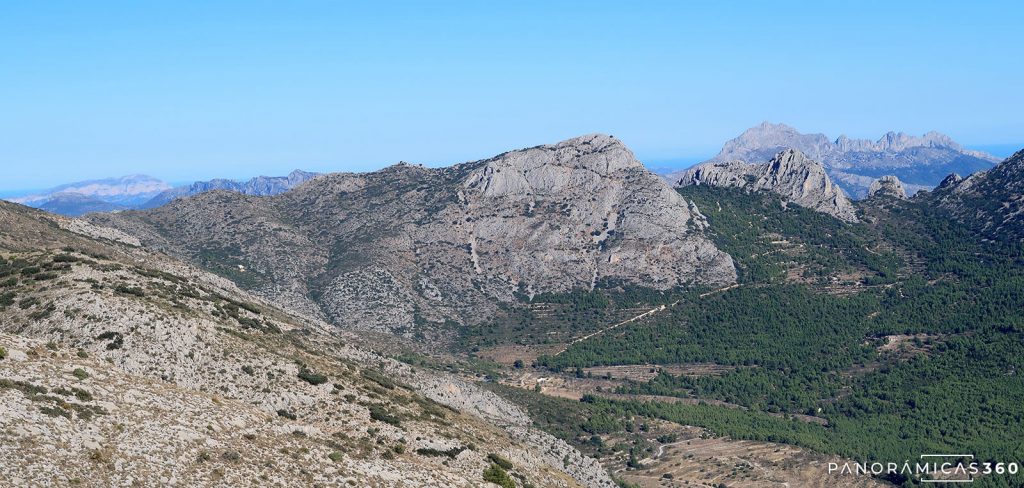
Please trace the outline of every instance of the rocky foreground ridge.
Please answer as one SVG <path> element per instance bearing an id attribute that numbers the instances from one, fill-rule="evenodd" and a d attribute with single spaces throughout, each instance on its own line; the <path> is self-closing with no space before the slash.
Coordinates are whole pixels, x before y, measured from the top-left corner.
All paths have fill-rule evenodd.
<path id="1" fill-rule="evenodd" d="M 798 150 L 788 149 L 777 153 L 769 162 L 761 164 L 749 164 L 739 161 L 703 163 L 673 176 L 673 184 L 677 186 L 704 185 L 741 188 L 753 191 L 767 191 L 781 196 L 795 204 L 826 213 L 846 222 L 857 222 L 854 206 L 841 188 L 834 184 L 821 164 L 808 158 Z"/>
<path id="2" fill-rule="evenodd" d="M 614 487 L 601 465 L 547 434 L 532 429 L 526 413 L 506 401 L 456 377 L 410 367 L 369 351 L 358 336 L 342 333 L 321 322 L 282 311 L 242 291 L 224 279 L 143 248 L 121 233 L 0 201 L 0 341 L 0 486 L 410 486 L 457 487 L 487 486 L 482 473 L 497 463 L 506 476 L 524 486 Z"/>
<path id="3" fill-rule="evenodd" d="M 513 302 L 520 296 L 626 284 L 662 289 L 680 286 L 729 284 L 737 277 L 731 258 L 705 237 L 706 221 L 696 208 L 658 177 L 647 171 L 622 142 L 607 135 L 588 135 L 553 144 L 508 152 L 493 158 L 435 169 L 403 163 L 370 173 L 322 175 L 283 195 L 263 198 L 215 191 L 179 200 L 154 210 L 94 216 L 92 220 L 139 237 L 145 246 L 162 249 L 213 270 L 272 300 L 341 325 L 414 334 L 426 324 L 477 323 L 489 318 L 500 302 Z"/>

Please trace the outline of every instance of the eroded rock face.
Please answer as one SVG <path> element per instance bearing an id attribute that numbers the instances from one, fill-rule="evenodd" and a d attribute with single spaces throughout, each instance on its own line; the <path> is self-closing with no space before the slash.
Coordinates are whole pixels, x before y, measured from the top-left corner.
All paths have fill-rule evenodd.
<path id="1" fill-rule="evenodd" d="M 676 186 L 704 185 L 743 188 L 753 191 L 768 191 L 784 197 L 799 205 L 826 213 L 844 221 L 857 222 L 855 210 L 846 193 L 831 181 L 821 164 L 808 158 L 800 151 L 789 149 L 779 153 L 768 162 L 763 164 L 749 164 L 739 161 L 704 163 L 678 174 L 674 182 Z"/>
<path id="2" fill-rule="evenodd" d="M 512 151 L 490 159 L 434 169 L 403 163 L 373 173 L 324 175 L 282 195 L 265 199 L 217 191 L 179 200 L 155 210 L 92 217 L 97 221 L 138 236 L 145 245 L 163 248 L 226 275 L 264 296 L 346 326 L 410 333 L 420 324 L 445 322 L 476 323 L 489 319 L 498 302 L 514 300 L 514 294 L 590 289 L 614 282 L 664 289 L 695 284 L 724 284 L 736 280 L 732 258 L 718 249 L 703 235 L 707 223 L 693 205 L 641 165 L 625 145 L 609 135 L 588 135 L 553 144 Z"/>
<path id="3" fill-rule="evenodd" d="M 868 193 L 869 199 L 876 196 L 903 199 L 907 198 L 906 192 L 900 180 L 896 176 L 888 175 L 880 178 L 874 181 L 869 188 Z"/>

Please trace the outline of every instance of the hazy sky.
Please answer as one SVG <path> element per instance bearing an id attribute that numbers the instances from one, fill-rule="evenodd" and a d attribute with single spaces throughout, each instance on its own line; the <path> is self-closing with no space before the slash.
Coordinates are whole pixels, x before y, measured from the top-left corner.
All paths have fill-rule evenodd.
<path id="1" fill-rule="evenodd" d="M 1024 143 L 1024 9 L 1019 2 L 779 2 L 531 2 L 394 2 L 290 1 L 114 2 L 0 0 L 0 190 L 41 187 L 81 179 L 143 172 L 173 181 L 285 173 L 294 168 L 324 171 L 372 169 L 402 160 L 438 165 L 464 161 L 591 132 L 608 132 L 622 139 L 646 162 L 714 155 L 721 143 L 763 120 L 785 122 L 807 132 L 875 138 L 891 128 L 919 134 L 934 128 L 968 145 Z"/>

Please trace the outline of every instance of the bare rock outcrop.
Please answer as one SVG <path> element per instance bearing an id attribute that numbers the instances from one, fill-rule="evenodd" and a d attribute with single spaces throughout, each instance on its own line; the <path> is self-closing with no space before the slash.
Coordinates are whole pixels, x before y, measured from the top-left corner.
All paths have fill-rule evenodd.
<path id="1" fill-rule="evenodd" d="M 872 198 L 877 196 L 901 199 L 907 199 L 907 194 L 905 189 L 899 178 L 893 175 L 887 175 L 873 181 L 870 186 L 868 192 L 868 197 Z"/>
<path id="2" fill-rule="evenodd" d="M 843 190 L 833 183 L 820 163 L 810 159 L 798 150 L 789 149 L 778 153 L 769 162 L 761 164 L 748 164 L 741 161 L 711 162 L 698 165 L 675 176 L 674 185 L 679 186 L 702 185 L 742 188 L 753 191 L 767 191 L 777 194 L 798 205 L 826 213 L 846 222 L 857 222 L 855 209 Z"/>

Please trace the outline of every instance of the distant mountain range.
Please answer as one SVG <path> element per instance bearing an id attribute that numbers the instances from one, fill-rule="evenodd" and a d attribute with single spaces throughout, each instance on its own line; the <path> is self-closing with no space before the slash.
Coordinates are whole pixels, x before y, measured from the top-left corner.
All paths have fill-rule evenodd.
<path id="1" fill-rule="evenodd" d="M 787 125 L 763 122 L 724 144 L 720 152 L 705 163 L 728 163 L 739 161 L 749 164 L 765 164 L 785 149 L 795 149 L 811 160 L 820 162 L 831 180 L 849 196 L 856 200 L 868 197 L 873 183 L 883 176 L 897 176 L 908 195 L 936 187 L 948 174 L 968 175 L 993 168 L 1001 159 L 984 152 L 966 149 L 946 135 L 933 131 L 920 136 L 913 136 L 900 132 L 888 132 L 876 141 L 848 138 L 844 134 L 833 140 L 820 133 L 804 134 Z M 146 175 L 134 175 L 65 184 L 36 194 L 6 198 L 10 201 L 69 216 L 79 216 L 85 213 L 157 208 L 179 198 L 217 190 L 226 190 L 247 195 L 268 196 L 283 193 L 315 177 L 319 174 L 296 170 L 285 176 L 272 177 L 260 176 L 245 181 L 216 179 L 175 187 L 161 180 Z M 673 171 L 669 161 L 653 164 L 653 171 L 675 185 L 686 176 L 686 170 Z"/>
<path id="2" fill-rule="evenodd" d="M 865 198 L 874 180 L 892 174 L 900 179 L 909 194 L 936 187 L 950 172 L 965 175 L 991 169 L 1001 160 L 987 153 L 966 149 L 946 135 L 933 131 L 920 136 L 913 136 L 900 132 L 889 132 L 876 141 L 864 139 L 851 139 L 844 135 L 832 140 L 823 134 L 804 134 L 787 125 L 765 122 L 743 132 L 740 136 L 725 143 L 720 152 L 708 162 L 742 161 L 748 163 L 765 163 L 785 149 L 797 149 L 811 159 L 822 163 L 831 178 L 853 198 Z M 678 180 L 682 172 L 668 176 L 670 180 Z"/>
<path id="3" fill-rule="evenodd" d="M 245 181 L 218 179 L 196 182 L 186 186 L 174 187 L 164 181 L 145 175 L 134 175 L 64 184 L 36 194 L 10 198 L 6 200 L 42 209 L 54 213 L 70 216 L 80 216 L 87 213 L 156 208 L 178 198 L 216 190 L 227 190 L 249 195 L 266 196 L 279 194 L 315 177 L 317 173 L 295 170 L 286 176 L 280 177 L 259 176 Z"/>
<path id="4" fill-rule="evenodd" d="M 110 204 L 121 207 L 129 207 L 143 203 L 164 191 L 173 188 L 167 182 L 145 175 L 129 175 L 120 177 L 91 180 L 65 184 L 34 194 L 6 199 L 13 202 L 40 208 L 55 197 L 64 201 L 78 200 L 89 205 L 94 205 L 98 202 Z"/>
<path id="5" fill-rule="evenodd" d="M 159 207 L 176 199 L 215 190 L 227 190 L 248 195 L 261 196 L 268 196 L 282 193 L 318 175 L 317 173 L 294 170 L 289 175 L 282 177 L 275 177 L 259 176 L 246 181 L 240 181 L 224 179 L 216 179 L 192 183 L 191 185 L 173 188 L 162 192 L 137 208 L 146 209 Z"/>

